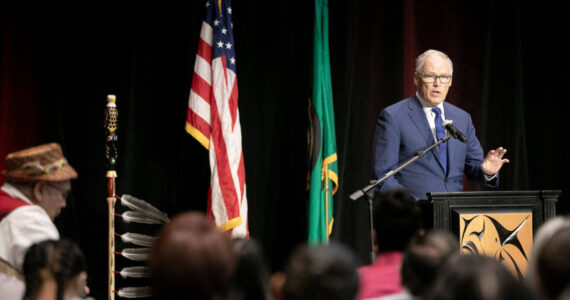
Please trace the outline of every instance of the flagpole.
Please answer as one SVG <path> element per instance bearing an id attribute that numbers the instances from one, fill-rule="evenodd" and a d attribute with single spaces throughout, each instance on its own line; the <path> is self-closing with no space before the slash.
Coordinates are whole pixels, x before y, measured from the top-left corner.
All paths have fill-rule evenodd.
<path id="1" fill-rule="evenodd" d="M 329 240 L 329 179 L 328 172 L 329 168 L 328 167 L 328 163 L 326 163 L 324 167 L 325 179 L 325 229 L 326 241 L 328 244 Z"/>
<path id="2" fill-rule="evenodd" d="M 115 250 L 114 237 L 113 235 L 115 226 L 114 221 L 115 201 L 114 197 L 109 196 L 106 198 L 108 206 L 108 249 L 109 247 L 108 256 L 108 273 L 109 285 L 108 300 L 114 300 L 115 280 L 114 269 L 115 271 L 115 259 L 114 255 Z M 114 194 L 115 183 L 114 181 L 117 173 L 113 174 L 108 172 L 106 177 L 108 178 L 108 189 L 113 190 L 112 194 Z"/>
<path id="3" fill-rule="evenodd" d="M 105 111 L 105 122 L 104 126 L 106 131 L 106 142 L 105 146 L 107 170 L 106 174 L 107 184 L 107 196 L 106 200 L 108 205 L 108 300 L 115 300 L 115 273 L 115 241 L 114 237 L 115 227 L 114 217 L 116 199 L 115 201 L 115 179 L 117 176 L 117 172 L 115 171 L 115 167 L 118 154 L 117 147 L 118 138 L 116 133 L 118 118 L 118 112 L 116 108 L 116 99 L 115 95 L 107 95 L 107 103 Z"/>

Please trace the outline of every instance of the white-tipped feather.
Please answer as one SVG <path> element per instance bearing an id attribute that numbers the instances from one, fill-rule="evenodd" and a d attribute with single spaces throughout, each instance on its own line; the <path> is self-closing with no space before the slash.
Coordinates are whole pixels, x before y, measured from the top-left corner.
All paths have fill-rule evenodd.
<path id="1" fill-rule="evenodd" d="M 152 296 L 151 290 L 150 287 L 125 287 L 127 288 L 123 288 L 119 289 L 118 293 L 119 297 L 126 298 L 147 298 Z"/>
<path id="2" fill-rule="evenodd" d="M 162 224 L 164 223 L 162 219 L 157 219 L 147 216 L 149 215 L 144 214 L 134 211 L 127 211 L 122 214 L 122 216 L 123 220 L 128 223 L 132 222 L 136 223 L 151 224 Z"/>
<path id="3" fill-rule="evenodd" d="M 133 267 L 127 267 L 123 268 L 120 272 L 120 275 L 124 278 L 149 278 L 150 276 L 150 268 L 146 266 L 137 266 Z"/>
<path id="4" fill-rule="evenodd" d="M 126 243 L 131 243 L 140 246 L 147 247 L 151 247 L 155 237 L 150 236 L 141 234 L 127 232 L 127 233 L 121 235 L 121 240 Z"/>
<path id="5" fill-rule="evenodd" d="M 162 223 L 166 223 L 170 220 L 167 215 L 148 203 L 143 200 L 139 199 L 125 193 L 121 198 L 121 204 L 128 207 L 133 210 L 148 217 L 153 219 L 158 220 Z"/>
<path id="6" fill-rule="evenodd" d="M 135 261 L 144 261 L 148 260 L 149 252 L 150 252 L 150 248 L 125 248 L 120 254 L 128 259 Z"/>

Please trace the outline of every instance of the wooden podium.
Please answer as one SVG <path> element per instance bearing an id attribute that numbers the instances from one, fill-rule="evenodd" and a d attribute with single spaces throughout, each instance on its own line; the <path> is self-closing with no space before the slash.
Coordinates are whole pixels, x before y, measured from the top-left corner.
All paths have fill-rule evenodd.
<path id="1" fill-rule="evenodd" d="M 545 221 L 555 216 L 555 206 L 561 191 L 540 191 L 507 191 L 473 192 L 435 193 L 428 194 L 428 198 L 433 205 L 433 228 L 451 231 L 458 238 L 461 252 L 465 253 L 478 254 L 493 257 L 504 263 L 508 268 L 521 279 L 525 274 L 533 242 L 533 234 Z"/>

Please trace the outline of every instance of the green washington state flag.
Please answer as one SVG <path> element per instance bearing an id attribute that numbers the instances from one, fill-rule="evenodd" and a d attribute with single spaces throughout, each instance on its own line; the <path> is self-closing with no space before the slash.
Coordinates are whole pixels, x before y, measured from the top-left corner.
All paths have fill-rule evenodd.
<path id="1" fill-rule="evenodd" d="M 310 167 L 308 176 L 309 204 L 308 241 L 313 244 L 318 243 L 326 243 L 332 230 L 333 218 L 333 195 L 336 191 L 338 186 L 338 167 L 336 147 L 335 129 L 329 56 L 328 35 L 328 0 L 315 0 L 314 48 L 313 71 L 313 88 L 312 101 L 309 101 L 309 118 L 310 122 L 308 143 Z"/>

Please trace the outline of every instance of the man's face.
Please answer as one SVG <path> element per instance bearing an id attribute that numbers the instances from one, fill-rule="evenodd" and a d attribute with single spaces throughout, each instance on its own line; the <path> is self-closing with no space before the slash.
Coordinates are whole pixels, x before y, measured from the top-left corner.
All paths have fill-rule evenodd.
<path id="1" fill-rule="evenodd" d="M 444 101 L 451 85 L 451 80 L 445 84 L 441 83 L 439 78 L 432 83 L 426 82 L 422 75 L 429 75 L 438 76 L 445 75 L 450 76 L 451 72 L 449 64 L 447 60 L 438 56 L 428 56 L 425 60 L 420 74 L 416 73 L 414 77 L 414 82 L 420 96 L 435 107 Z"/>
<path id="2" fill-rule="evenodd" d="M 67 181 L 44 182 L 40 183 L 39 193 L 41 194 L 40 199 L 38 199 L 38 205 L 42 207 L 47 213 L 52 220 L 53 220 L 59 215 L 61 211 L 66 205 L 66 199 L 71 188 L 70 181 L 66 180 Z"/>

